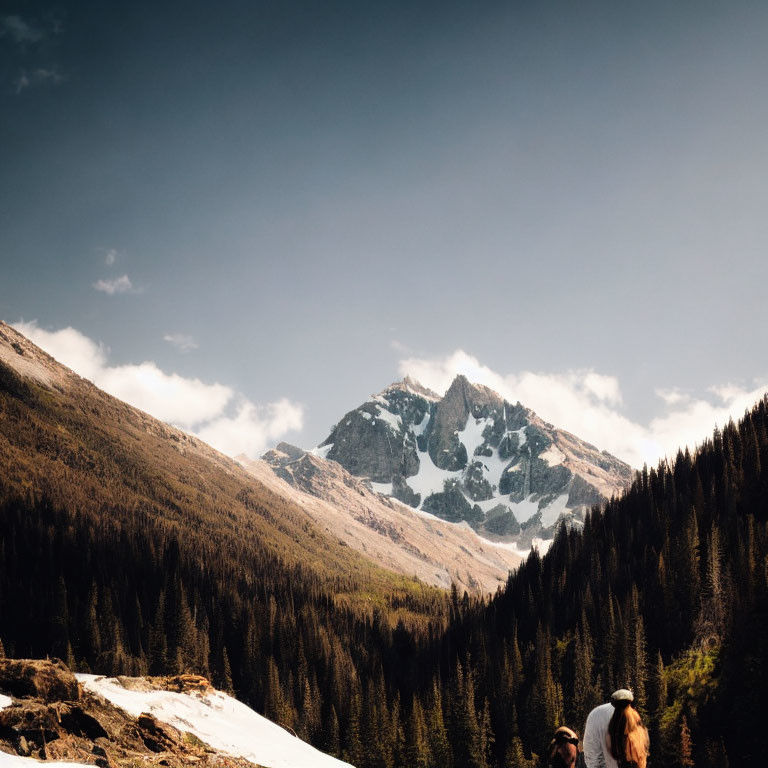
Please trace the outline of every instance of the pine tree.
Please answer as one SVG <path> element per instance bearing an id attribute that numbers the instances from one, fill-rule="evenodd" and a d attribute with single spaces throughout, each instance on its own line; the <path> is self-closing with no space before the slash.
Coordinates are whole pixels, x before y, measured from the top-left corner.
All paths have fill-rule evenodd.
<path id="1" fill-rule="evenodd" d="M 481 762 L 480 763 L 483 768 L 487 768 L 492 763 L 492 746 L 495 740 L 491 724 L 490 707 L 489 700 L 485 698 L 483 708 L 479 722 L 477 745 L 477 752 Z"/>
<path id="2" fill-rule="evenodd" d="M 386 712 L 386 701 L 380 701 L 379 694 L 373 681 L 369 680 L 365 684 L 362 702 L 362 709 L 360 726 L 364 765 L 376 768 L 382 768 L 391 762 L 392 740 L 389 724 L 385 722 Z"/>
<path id="3" fill-rule="evenodd" d="M 424 711 L 418 697 L 414 696 L 413 702 L 406 732 L 406 745 L 405 754 L 408 766 L 415 768 L 429 768 L 432 758 L 429 747 L 427 727 Z"/>
<path id="4" fill-rule="evenodd" d="M 639 604 L 639 596 L 637 588 L 633 583 L 630 593 L 630 601 L 627 622 L 629 630 L 629 674 L 628 678 L 634 693 L 638 708 L 641 714 L 645 714 L 647 705 L 646 691 L 647 675 L 647 655 L 644 623 Z"/>
<path id="5" fill-rule="evenodd" d="M 304 713 L 310 738 L 310 742 L 316 740 L 320 735 L 322 728 L 322 710 L 323 702 L 319 687 L 314 672 L 312 678 L 309 682 L 308 691 L 305 687 Z"/>
<path id="6" fill-rule="evenodd" d="M 691 626 L 699 609 L 700 581 L 700 547 L 697 511 L 695 507 L 691 506 L 685 519 L 682 541 L 674 561 L 677 565 L 676 574 L 676 600 L 681 609 L 680 619 L 683 627 Z"/>
<path id="7" fill-rule="evenodd" d="M 680 734 L 680 765 L 684 768 L 693 768 L 695 765 L 692 755 L 692 743 L 690 730 L 688 724 L 687 719 L 684 715 L 682 718 Z"/>
<path id="8" fill-rule="evenodd" d="M 85 655 L 92 665 L 97 660 L 102 650 L 102 644 L 100 628 L 98 618 L 98 610 L 97 606 L 98 596 L 98 591 L 95 581 L 92 581 L 89 593 L 85 631 Z"/>
<path id="9" fill-rule="evenodd" d="M 280 679 L 278 668 L 273 657 L 269 657 L 267 668 L 265 716 L 281 725 L 293 728 L 294 723 L 293 710 L 285 695 Z"/>
<path id="10" fill-rule="evenodd" d="M 551 643 L 549 635 L 540 625 L 536 634 L 534 681 L 528 697 L 528 733 L 533 743 L 541 749 L 547 744 L 553 731 L 563 721 L 563 703 L 561 686 L 554 679 L 551 661 Z"/>
<path id="11" fill-rule="evenodd" d="M 664 666 L 660 650 L 658 651 L 655 664 L 649 682 L 649 694 L 647 710 L 649 712 L 651 725 L 660 723 L 665 709 L 667 705 L 668 689 L 664 671 Z M 656 735 L 659 731 L 658 727 L 651 727 L 652 737 Z"/>
<path id="12" fill-rule="evenodd" d="M 445 725 L 442 704 L 442 699 L 438 685 L 437 680 L 433 680 L 433 685 L 426 715 L 426 724 L 429 744 L 431 753 L 430 757 L 429 768 L 452 768 L 452 752 Z"/>
<path id="13" fill-rule="evenodd" d="M 56 584 L 54 610 L 54 614 L 51 626 L 52 633 L 51 638 L 51 648 L 54 655 L 60 658 L 66 658 L 67 652 L 67 648 L 70 642 L 68 630 L 68 604 L 66 583 L 62 575 L 58 577 Z"/>
<path id="14" fill-rule="evenodd" d="M 75 671 L 77 667 L 75 658 L 71 642 L 67 642 L 66 654 L 65 658 L 65 662 L 67 666 L 70 670 Z"/>
<path id="15" fill-rule="evenodd" d="M 512 740 L 505 756 L 505 764 L 506 768 L 532 768 L 538 762 L 534 759 L 529 760 L 525 756 L 521 739 L 516 735 Z"/>
<path id="16" fill-rule="evenodd" d="M 594 659 L 593 641 L 590 634 L 585 610 L 582 614 L 581 626 L 576 628 L 574 644 L 574 685 L 570 716 L 570 721 L 574 723 L 584 723 L 588 714 L 597 703 L 598 699 L 593 677 Z"/>
<path id="17" fill-rule="evenodd" d="M 162 590 L 159 595 L 154 620 L 150 628 L 149 637 L 149 670 L 151 675 L 161 675 L 167 672 L 168 666 L 168 651 L 165 628 L 165 594 Z"/>
<path id="18" fill-rule="evenodd" d="M 234 690 L 231 667 L 226 646 L 222 646 L 222 661 L 221 665 L 222 669 L 221 684 L 221 689 L 227 694 L 234 695 Z"/>
<path id="19" fill-rule="evenodd" d="M 453 745 L 454 765 L 469 768 L 484 768 L 482 756 L 479 752 L 479 726 L 476 713 L 474 694 L 474 677 L 469 660 L 465 666 L 457 661 L 454 679 L 454 688 L 452 696 L 451 739 Z"/>
<path id="20" fill-rule="evenodd" d="M 344 735 L 345 747 L 343 754 L 343 759 L 355 766 L 360 766 L 364 764 L 364 756 L 363 745 L 361 739 L 361 700 L 359 692 L 356 690 L 352 693 L 349 705 L 349 714 Z"/>
<path id="21" fill-rule="evenodd" d="M 617 658 L 617 646 L 618 642 L 613 593 L 609 586 L 604 610 L 601 614 L 601 626 L 603 642 L 600 657 L 600 671 L 601 685 L 603 692 L 609 692 L 616 689 L 615 669 Z"/>
<path id="22" fill-rule="evenodd" d="M 696 625 L 696 639 L 702 645 L 717 645 L 721 644 L 726 634 L 729 622 L 730 604 L 732 597 L 728 578 L 723 571 L 722 562 L 722 552 L 719 530 L 713 522 L 707 541 L 707 551 L 705 580 L 701 595 L 701 608 Z"/>
<path id="23" fill-rule="evenodd" d="M 331 705 L 329 721 L 327 730 L 326 749 L 325 751 L 335 757 L 340 756 L 340 735 L 339 722 L 335 707 Z"/>
<path id="24" fill-rule="evenodd" d="M 183 583 L 179 582 L 175 598 L 172 635 L 173 639 L 171 646 L 175 651 L 175 673 L 180 674 L 190 671 L 197 671 L 193 666 L 198 655 L 197 650 L 197 633 Z"/>

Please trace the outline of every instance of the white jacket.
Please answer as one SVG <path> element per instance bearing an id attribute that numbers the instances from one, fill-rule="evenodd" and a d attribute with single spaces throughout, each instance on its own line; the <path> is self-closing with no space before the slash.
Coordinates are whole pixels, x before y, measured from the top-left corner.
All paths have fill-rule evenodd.
<path id="1" fill-rule="evenodd" d="M 611 755 L 608 747 L 607 740 L 608 725 L 615 710 L 610 702 L 597 707 L 590 712 L 586 722 L 583 743 L 583 751 L 587 768 L 618 768 L 618 763 Z"/>

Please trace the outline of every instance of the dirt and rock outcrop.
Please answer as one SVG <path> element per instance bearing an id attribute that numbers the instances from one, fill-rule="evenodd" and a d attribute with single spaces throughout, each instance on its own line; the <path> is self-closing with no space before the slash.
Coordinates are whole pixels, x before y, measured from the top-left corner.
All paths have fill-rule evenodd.
<path id="1" fill-rule="evenodd" d="M 136 718 L 84 688 L 65 664 L 58 659 L 42 660 L 0 659 L 0 692 L 11 698 L 12 703 L 0 710 L 0 752 L 42 760 L 70 761 L 107 768 L 134 768 L 138 766 L 165 766 L 172 768 L 187 766 L 226 768 L 253 768 L 253 763 L 216 752 L 190 733 L 184 733 L 156 719 L 152 714 L 143 713 Z M 210 689 L 208 681 L 195 675 L 182 675 L 177 677 L 132 679 L 127 685 L 180 692 L 195 691 L 203 693 Z"/>

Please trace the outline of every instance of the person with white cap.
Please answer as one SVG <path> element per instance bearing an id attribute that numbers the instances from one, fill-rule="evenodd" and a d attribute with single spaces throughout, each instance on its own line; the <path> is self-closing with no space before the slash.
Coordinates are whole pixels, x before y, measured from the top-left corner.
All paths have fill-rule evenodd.
<path id="1" fill-rule="evenodd" d="M 583 745 L 585 762 L 588 768 L 645 768 L 647 760 L 649 743 L 647 731 L 643 725 L 639 714 L 633 707 L 634 696 L 629 689 L 619 689 L 612 694 L 610 702 L 597 707 L 590 712 L 586 722 Z"/>

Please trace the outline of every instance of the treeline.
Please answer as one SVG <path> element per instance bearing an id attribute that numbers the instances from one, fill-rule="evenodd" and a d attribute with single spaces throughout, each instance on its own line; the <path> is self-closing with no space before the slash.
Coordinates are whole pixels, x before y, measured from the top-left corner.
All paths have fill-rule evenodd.
<path id="1" fill-rule="evenodd" d="M 545 557 L 534 553 L 491 601 L 444 593 L 384 574 L 318 531 L 295 508 L 198 455 L 193 446 L 171 446 L 174 437 L 155 422 L 151 434 L 130 408 L 84 389 L 76 401 L 23 382 L 0 365 L 0 574 L 0 637 L 9 656 L 59 655 L 76 668 L 110 674 L 199 672 L 321 748 L 364 768 L 480 768 L 534 766 L 556 725 L 567 723 L 581 732 L 587 712 L 617 687 L 631 686 L 651 729 L 653 766 L 756 766 L 760 753 L 759 697 L 768 682 L 763 640 L 768 634 L 768 404 L 763 399 L 738 425 L 730 423 L 692 455 L 687 452 L 639 474 L 628 493 L 589 514 L 582 531 L 562 529 Z"/>

